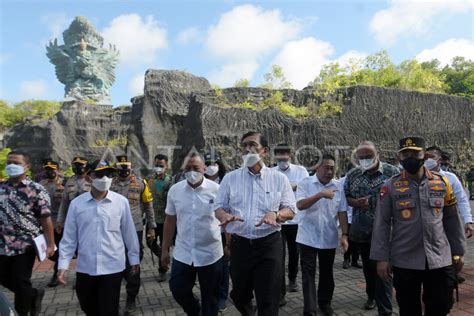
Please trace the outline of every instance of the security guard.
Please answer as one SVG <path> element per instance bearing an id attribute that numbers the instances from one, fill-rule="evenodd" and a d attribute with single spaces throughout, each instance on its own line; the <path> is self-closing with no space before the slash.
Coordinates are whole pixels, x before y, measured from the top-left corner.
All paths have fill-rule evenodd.
<path id="1" fill-rule="evenodd" d="M 423 286 L 423 301 L 425 308 L 425 315 L 447 315 L 453 304 L 453 291 L 455 284 L 454 268 L 462 266 L 465 242 L 464 232 L 457 208 L 456 200 L 449 181 L 438 173 L 430 171 L 423 166 L 425 157 L 425 140 L 419 137 L 409 137 L 401 140 L 398 155 L 404 169 L 400 175 L 394 176 L 385 182 L 380 192 L 372 238 L 371 259 L 377 261 L 377 272 L 382 279 L 386 280 L 393 279 L 400 315 L 423 315 L 420 299 Z"/>
<path id="2" fill-rule="evenodd" d="M 59 234 L 63 234 L 62 233 L 63 228 L 70 202 L 75 198 L 85 192 L 89 192 L 91 188 L 91 180 L 87 173 L 87 167 L 88 161 L 83 157 L 78 156 L 73 158 L 72 163 L 72 168 L 75 175 L 69 178 L 64 186 L 64 190 L 58 214 L 57 220 L 56 229 Z"/>
<path id="3" fill-rule="evenodd" d="M 58 213 L 62 199 L 64 188 L 62 179 L 59 175 L 59 165 L 57 162 L 47 159 L 44 163 L 43 167 L 46 178 L 39 182 L 48 192 L 50 197 L 51 203 L 51 216 L 55 229 L 57 226 L 57 221 Z M 58 271 L 58 254 L 59 250 L 56 250 L 55 254 L 50 259 L 55 261 L 54 269 L 54 273 L 48 285 L 50 287 L 54 287 L 58 285 L 57 273 Z M 59 247 L 59 243 L 62 237 L 62 233 L 58 233 L 56 228 L 54 232 L 54 236 L 55 242 L 57 247 Z"/>
<path id="4" fill-rule="evenodd" d="M 128 199 L 140 247 L 140 261 L 143 257 L 143 214 L 146 214 L 147 232 L 147 239 L 154 239 L 156 226 L 153 208 L 153 199 L 150 190 L 146 181 L 132 174 L 132 166 L 126 155 L 117 156 L 116 169 L 119 175 L 113 181 L 110 189 L 120 194 Z M 126 302 L 125 313 L 132 313 L 135 309 L 135 299 L 138 294 L 140 285 L 140 272 L 130 275 L 130 265 L 127 263 L 124 277 L 126 281 L 127 298 Z"/>

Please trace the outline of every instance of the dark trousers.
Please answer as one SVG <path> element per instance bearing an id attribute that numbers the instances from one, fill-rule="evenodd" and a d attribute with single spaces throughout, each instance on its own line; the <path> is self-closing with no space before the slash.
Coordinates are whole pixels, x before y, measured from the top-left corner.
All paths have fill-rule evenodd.
<path id="1" fill-rule="evenodd" d="M 140 286 L 140 270 L 136 274 L 131 275 L 131 267 L 128 260 L 127 249 L 126 252 L 126 268 L 124 272 L 124 278 L 126 282 L 126 287 L 127 297 L 131 299 L 135 299 L 139 292 Z M 137 231 L 137 235 L 139 243 L 140 250 L 139 254 L 140 262 L 143 258 L 143 247 L 144 249 L 142 238 L 143 240 L 143 231 Z"/>
<path id="2" fill-rule="evenodd" d="M 370 243 L 357 243 L 357 247 L 360 253 L 362 259 L 363 267 L 363 271 L 366 283 L 366 292 L 369 298 L 375 299 L 377 306 L 379 314 L 387 314 L 392 312 L 392 293 L 393 287 L 392 282 L 388 281 L 384 281 L 378 277 L 377 272 L 376 265 L 376 261 L 370 260 Z"/>
<path id="3" fill-rule="evenodd" d="M 172 295 L 188 316 L 214 316 L 218 315 L 218 304 L 219 286 L 222 275 L 222 258 L 215 263 L 201 267 L 196 267 L 188 265 L 174 259 L 172 263 L 171 275 L 169 283 Z M 200 304 L 198 299 L 194 295 L 192 291 L 196 280 L 196 274 L 199 280 L 202 304 Z"/>
<path id="4" fill-rule="evenodd" d="M 48 258 L 51 260 L 55 262 L 54 267 L 54 275 L 57 275 L 58 269 L 58 265 L 59 249 L 59 245 L 63 235 L 61 231 L 61 233 L 58 233 L 55 229 L 54 232 L 54 238 L 57 249 L 52 257 Z"/>
<path id="5" fill-rule="evenodd" d="M 76 292 L 82 311 L 88 316 L 115 316 L 119 315 L 119 306 L 120 290 L 123 272 L 105 275 L 95 276 L 91 276 L 87 274 L 76 272 Z"/>
<path id="6" fill-rule="evenodd" d="M 294 224 L 287 225 L 282 225 L 281 230 L 283 247 L 282 274 L 282 285 L 281 296 L 284 297 L 286 293 L 285 263 L 286 259 L 286 248 L 288 248 L 288 279 L 293 282 L 297 280 L 296 279 L 298 271 L 299 251 L 296 241 L 296 238 L 298 229 L 298 225 Z"/>
<path id="7" fill-rule="evenodd" d="M 155 241 L 156 243 L 159 237 L 160 252 L 160 256 L 158 259 L 158 272 L 161 273 L 166 273 L 167 270 L 163 268 L 160 258 L 161 256 L 161 252 L 163 241 L 164 223 L 156 223 L 157 227 L 155 229 Z"/>
<path id="8" fill-rule="evenodd" d="M 258 313 L 259 316 L 274 316 L 278 315 L 279 309 L 279 295 L 281 291 L 282 247 L 281 235 L 278 231 L 265 237 L 256 239 L 249 239 L 234 235 L 232 239 L 231 248 L 230 272 L 233 286 L 230 295 L 236 307 L 243 316 L 254 315 L 254 311 L 252 306 L 253 292 L 255 291 Z"/>
<path id="9" fill-rule="evenodd" d="M 357 244 L 353 241 L 349 239 L 348 241 L 349 245 L 348 249 L 344 254 L 344 260 L 346 261 L 350 260 L 353 264 L 357 263 L 359 259 L 359 252 L 357 246 Z M 350 231 L 351 224 L 348 225 L 348 230 Z"/>
<path id="10" fill-rule="evenodd" d="M 328 305 L 331 303 L 335 286 L 333 274 L 333 266 L 335 257 L 336 249 L 319 249 L 300 244 L 300 249 L 301 265 L 303 289 L 304 307 L 304 315 L 317 315 L 317 306 L 323 306 Z M 317 291 L 316 290 L 316 274 L 317 258 L 319 261 L 319 279 Z"/>
<path id="11" fill-rule="evenodd" d="M 394 285 L 396 292 L 396 296 L 399 307 L 400 316 L 413 316 L 422 315 L 422 309 L 420 299 L 422 286 L 423 292 L 422 298 L 425 308 L 425 316 L 443 316 L 448 314 L 453 304 L 453 291 L 455 284 L 455 272 L 453 266 L 448 267 L 431 270 L 415 270 L 393 267 Z"/>
<path id="12" fill-rule="evenodd" d="M 229 290 L 229 280 L 230 276 L 229 263 L 229 258 L 224 257 L 222 261 L 222 277 L 220 285 L 219 298 L 219 307 L 225 305 L 228 298 Z M 223 248 L 226 244 L 226 240 L 225 233 L 222 233 L 221 235 L 223 246 Z"/>
<path id="13" fill-rule="evenodd" d="M 25 254 L 13 256 L 8 256 L 0 255 L 0 283 L 15 294 L 14 302 L 15 308 L 19 315 L 26 315 L 30 312 L 32 300 L 37 296 L 37 290 L 33 288 L 31 282 L 32 270 L 34 263 L 36 254 L 34 248 L 29 248 Z"/>

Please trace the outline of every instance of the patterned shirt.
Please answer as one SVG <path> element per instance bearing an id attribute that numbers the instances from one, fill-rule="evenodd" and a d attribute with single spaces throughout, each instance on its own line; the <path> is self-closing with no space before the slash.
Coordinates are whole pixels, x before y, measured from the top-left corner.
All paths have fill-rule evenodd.
<path id="1" fill-rule="evenodd" d="M 354 168 L 347 173 L 344 188 L 346 197 L 356 198 L 369 197 L 369 207 L 359 208 L 353 207 L 352 222 L 350 232 L 350 239 L 356 242 L 365 243 L 370 243 L 374 219 L 376 210 L 377 200 L 381 187 L 385 181 L 395 175 L 399 174 L 399 169 L 387 163 L 380 162 L 379 167 L 375 172 L 371 173 L 361 168 Z"/>
<path id="2" fill-rule="evenodd" d="M 28 248 L 33 246 L 33 238 L 37 237 L 41 232 L 40 219 L 51 216 L 49 193 L 39 184 L 28 179 L 25 179 L 15 187 L 8 181 L 0 183 L 0 255 L 12 256 L 24 254 Z"/>
<path id="3" fill-rule="evenodd" d="M 155 214 L 155 219 L 157 223 L 164 223 L 166 215 L 165 212 L 167 200 L 167 195 L 170 188 L 172 179 L 170 175 L 166 174 L 161 180 L 155 175 L 148 179 L 149 186 L 153 197 L 153 207 Z"/>

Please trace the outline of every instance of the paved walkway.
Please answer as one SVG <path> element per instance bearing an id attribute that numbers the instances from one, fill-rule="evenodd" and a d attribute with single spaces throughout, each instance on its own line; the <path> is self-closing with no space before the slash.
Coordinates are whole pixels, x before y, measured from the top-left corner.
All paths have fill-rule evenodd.
<path id="1" fill-rule="evenodd" d="M 375 311 L 366 312 L 362 307 L 366 299 L 364 278 L 361 269 L 351 268 L 346 270 L 342 269 L 342 253 L 337 253 L 334 269 L 336 286 L 332 305 L 336 315 L 378 315 Z M 158 283 L 156 279 L 158 274 L 157 267 L 153 265 L 148 251 L 145 251 L 146 255 L 142 263 L 142 284 L 137 302 L 137 312 L 133 315 L 185 315 L 174 300 L 169 289 L 168 283 Z M 43 302 L 43 315 L 82 315 L 73 286 L 74 278 L 72 271 L 69 275 L 69 284 L 65 286 L 59 286 L 55 288 L 46 288 L 46 293 Z M 465 257 L 465 266 L 463 271 L 466 282 L 459 286 L 459 297 L 460 301 L 456 303 L 451 315 L 463 316 L 468 315 L 474 315 L 474 237 L 468 240 L 468 252 Z M 280 309 L 280 315 L 303 315 L 303 302 L 302 291 L 295 293 L 288 293 L 287 298 L 288 304 Z M 52 274 L 52 263 L 48 261 L 40 264 L 35 264 L 33 279 L 34 287 L 45 287 Z M 227 316 L 240 315 L 230 303 L 229 310 L 222 314 Z M 123 310 L 126 296 L 124 286 L 122 286 L 121 297 L 121 310 Z M 12 302 L 13 295 L 7 291 L 7 295 Z M 301 289 L 301 277 L 299 273 L 298 280 Z M 471 200 L 471 204 L 474 210 L 474 204 Z"/>

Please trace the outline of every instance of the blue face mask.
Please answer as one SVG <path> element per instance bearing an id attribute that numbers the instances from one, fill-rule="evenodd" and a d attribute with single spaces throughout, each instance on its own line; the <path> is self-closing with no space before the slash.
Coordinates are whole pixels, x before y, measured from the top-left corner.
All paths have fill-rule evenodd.
<path id="1" fill-rule="evenodd" d="M 25 170 L 23 166 L 14 164 L 8 164 L 6 167 L 6 172 L 9 177 L 17 177 L 23 175 L 25 172 Z"/>

